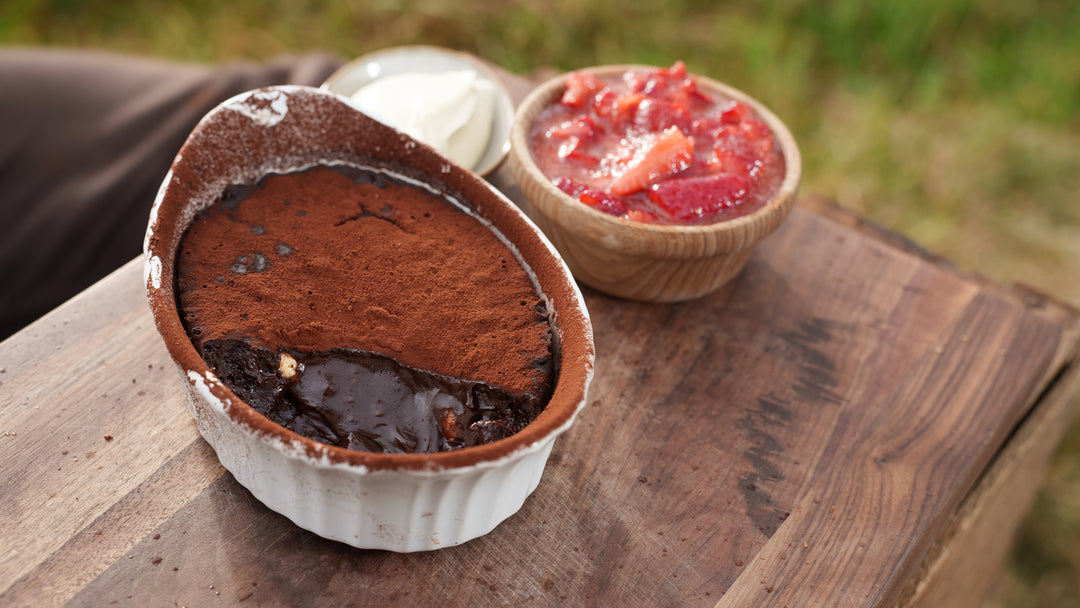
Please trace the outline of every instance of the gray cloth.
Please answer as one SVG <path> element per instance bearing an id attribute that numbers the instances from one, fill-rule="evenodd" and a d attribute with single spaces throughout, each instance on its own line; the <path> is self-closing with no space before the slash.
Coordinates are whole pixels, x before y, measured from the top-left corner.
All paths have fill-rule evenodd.
<path id="1" fill-rule="evenodd" d="M 151 204 L 172 159 L 197 121 L 214 106 L 239 92 L 274 84 L 319 84 L 341 64 L 341 59 L 322 54 L 282 57 L 264 64 L 241 62 L 212 66 L 180 63 L 86 51 L 0 48 L 0 282 L 0 340 L 19 329 L 139 254 Z"/>

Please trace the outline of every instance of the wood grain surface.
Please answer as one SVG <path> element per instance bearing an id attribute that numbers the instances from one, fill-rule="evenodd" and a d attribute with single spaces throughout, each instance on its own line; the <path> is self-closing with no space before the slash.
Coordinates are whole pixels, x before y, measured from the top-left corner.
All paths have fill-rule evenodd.
<path id="1" fill-rule="evenodd" d="M 960 273 L 883 231 L 816 199 L 807 199 L 777 232 L 765 240 L 735 281 L 708 297 L 676 305 L 635 303 L 585 291 L 594 324 L 598 357 L 589 404 L 569 432 L 559 439 L 539 487 L 521 510 L 486 536 L 461 546 L 416 555 L 359 550 L 316 537 L 262 506 L 223 469 L 187 414 L 178 377 L 152 324 L 142 291 L 141 261 L 135 260 L 0 346 L 0 606 L 428 605 L 455 606 L 888 606 L 922 597 L 912 585 L 928 573 L 948 567 L 939 543 L 980 522 L 977 495 L 995 487 L 992 473 L 1011 461 L 1038 468 L 1030 445 L 1057 442 L 1052 428 L 1068 418 L 1080 326 L 1076 312 L 1047 299 Z M 1002 499 L 1023 506 L 1034 487 L 1024 487 Z M 517 196 L 503 171 L 495 182 Z M 960 571 L 983 563 L 974 552 Z M 1015 523 L 1015 512 L 997 518 Z"/>
<path id="2" fill-rule="evenodd" d="M 1013 534 L 1026 514 L 1054 451 L 1075 413 L 1075 389 L 1080 368 L 1073 363 L 1051 386 L 1014 433 L 1003 450 L 996 455 L 993 462 L 935 542 L 916 575 L 910 578 L 896 605 L 905 608 L 976 608 L 984 605 L 985 596 L 997 580 L 1013 540 Z"/>
<path id="3" fill-rule="evenodd" d="M 597 336 L 597 372 L 590 403 L 573 429 L 559 441 L 540 487 L 521 511 L 487 536 L 457 548 L 407 555 L 357 550 L 311 535 L 259 504 L 219 466 L 186 412 L 178 380 L 144 306 L 139 261 L 132 263 L 0 346 L 0 487 L 5 498 L 0 508 L 5 551 L 0 557 L 0 603 L 7 605 L 206 605 L 213 601 L 289 606 L 307 600 L 353 605 L 436 603 L 442 605 L 721 605 L 876 606 L 895 599 L 978 477 L 1076 348 L 1076 322 L 1052 305 L 1031 306 L 799 207 L 778 234 L 769 238 L 736 282 L 709 298 L 678 305 L 641 304 L 586 293 Z"/>

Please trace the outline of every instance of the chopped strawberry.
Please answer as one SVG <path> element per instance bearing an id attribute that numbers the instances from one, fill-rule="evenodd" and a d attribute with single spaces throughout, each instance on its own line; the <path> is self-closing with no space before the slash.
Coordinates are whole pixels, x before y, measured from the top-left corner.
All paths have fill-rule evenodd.
<path id="1" fill-rule="evenodd" d="M 717 132 L 713 147 L 715 158 L 710 161 L 710 166 L 717 168 L 722 172 L 735 173 L 747 176 L 754 175 L 767 161 L 775 146 L 773 136 L 767 125 L 757 119 L 749 118 L 736 125 L 726 125 Z"/>
<path id="2" fill-rule="evenodd" d="M 608 87 L 604 87 L 593 94 L 592 103 L 592 107 L 594 112 L 601 117 L 610 117 L 616 110 L 618 99 L 618 95 Z"/>
<path id="3" fill-rule="evenodd" d="M 713 148 L 715 156 L 714 166 L 721 172 L 738 174 L 747 177 L 753 174 L 762 160 L 758 155 L 751 143 L 747 141 L 740 126 L 726 125 L 717 134 Z"/>
<path id="4" fill-rule="evenodd" d="M 685 79 L 687 76 L 687 69 L 685 64 L 682 60 L 678 60 L 665 72 L 669 77 L 675 79 Z"/>
<path id="5" fill-rule="evenodd" d="M 680 84 L 679 89 L 680 94 L 688 101 L 701 102 L 711 104 L 713 99 L 704 92 L 700 90 L 695 80 L 689 77 L 684 77 Z"/>
<path id="6" fill-rule="evenodd" d="M 617 109 L 621 112 L 633 112 L 645 98 L 645 96 L 639 93 L 628 93 L 618 97 L 616 105 Z"/>
<path id="7" fill-rule="evenodd" d="M 680 220 L 687 221 L 695 221 L 708 218 L 727 209 L 733 208 L 746 197 L 750 181 L 740 175 L 724 173 L 704 176 L 669 179 L 652 186 L 648 193 L 649 199 Z"/>
<path id="8" fill-rule="evenodd" d="M 565 158 L 569 156 L 580 147 L 580 139 L 576 137 L 569 137 L 559 147 L 558 152 L 559 158 Z"/>
<path id="9" fill-rule="evenodd" d="M 678 127 L 683 133 L 692 132 L 693 122 L 691 112 L 686 106 L 656 99 L 646 98 L 639 103 L 634 119 L 635 126 L 649 132 L 660 132 L 672 127 Z"/>
<path id="10" fill-rule="evenodd" d="M 586 152 L 583 144 L 580 138 L 576 137 L 569 137 L 559 148 L 558 152 L 560 157 L 574 159 L 580 162 L 583 166 L 590 167 L 597 165 L 599 162 L 599 158 Z"/>
<path id="11" fill-rule="evenodd" d="M 763 122 L 752 118 L 742 120 L 739 127 L 746 139 L 751 141 L 772 139 L 772 134 L 767 125 Z"/>
<path id="12" fill-rule="evenodd" d="M 623 216 L 627 211 L 627 207 L 625 203 L 611 194 L 597 190 L 589 189 L 579 196 L 579 200 L 587 205 L 605 213 L 616 216 Z"/>
<path id="13" fill-rule="evenodd" d="M 564 177 L 553 179 L 553 184 L 564 192 L 587 205 L 603 212 L 617 216 L 622 216 L 626 211 L 626 204 L 617 198 L 605 192 L 594 189 Z"/>
<path id="14" fill-rule="evenodd" d="M 687 78 L 686 65 L 681 61 L 677 61 L 670 69 L 658 68 L 645 70 L 630 74 L 624 80 L 632 90 L 650 95 L 665 92 L 672 86 Z"/>
<path id="15" fill-rule="evenodd" d="M 663 98 L 668 88 L 668 81 L 663 75 L 662 70 L 657 70 L 649 72 L 643 84 L 640 91 L 644 95 L 655 98 Z"/>
<path id="16" fill-rule="evenodd" d="M 736 151 L 728 150 L 716 149 L 717 158 L 714 165 L 720 173 L 735 174 L 748 178 L 756 173 L 759 166 L 754 153 L 749 147 L 744 144 L 742 149 Z"/>
<path id="17" fill-rule="evenodd" d="M 701 138 L 711 140 L 716 139 L 717 135 L 721 132 L 724 126 L 719 117 L 711 116 L 694 119 L 691 125 L 690 134 L 697 138 Z"/>
<path id="18" fill-rule="evenodd" d="M 630 92 L 617 97 L 608 117 L 612 125 L 619 128 L 624 128 L 632 122 L 639 107 L 639 106 L 646 97 L 639 93 L 634 93 Z"/>
<path id="19" fill-rule="evenodd" d="M 645 190 L 651 184 L 659 179 L 673 175 L 687 168 L 693 162 L 693 142 L 676 127 L 671 127 L 663 132 L 642 154 L 634 158 L 623 173 L 611 183 L 609 189 L 615 195 L 622 196 Z"/>
<path id="20" fill-rule="evenodd" d="M 653 73 L 651 70 L 644 71 L 640 70 L 632 70 L 623 74 L 623 82 L 630 93 L 641 94 L 650 78 Z"/>
<path id="21" fill-rule="evenodd" d="M 564 138 L 575 137 L 586 140 L 590 139 L 602 131 L 593 118 L 587 114 L 582 114 L 549 129 L 546 134 L 549 137 L 559 137 Z"/>
<path id="22" fill-rule="evenodd" d="M 572 197 L 576 198 L 587 189 L 587 187 L 568 178 L 563 177 L 559 177 L 552 180 L 553 185 Z"/>
<path id="23" fill-rule="evenodd" d="M 623 167 L 630 163 L 637 156 L 638 152 L 636 144 L 625 138 L 615 146 L 609 155 L 610 163 L 610 167 Z"/>
<path id="24" fill-rule="evenodd" d="M 593 74 L 582 72 L 572 72 L 565 77 L 566 88 L 561 99 L 561 103 L 574 107 L 582 107 L 586 102 L 592 98 L 595 93 L 604 87 L 603 83 Z"/>
<path id="25" fill-rule="evenodd" d="M 749 107 L 742 103 L 735 101 L 731 101 L 729 105 L 721 114 L 721 119 L 724 124 L 735 125 L 753 117 L 753 112 Z"/>
<path id="26" fill-rule="evenodd" d="M 677 61 L 671 68 L 661 68 L 646 70 L 627 75 L 624 79 L 631 91 L 644 94 L 651 97 L 671 101 L 682 104 L 694 99 L 705 101 L 712 101 L 709 97 L 700 92 L 697 88 L 696 82 L 688 76 L 685 64 L 681 61 Z"/>
<path id="27" fill-rule="evenodd" d="M 636 209 L 631 209 L 626 212 L 627 219 L 642 223 L 655 223 L 658 219 L 656 215 L 647 211 Z"/>

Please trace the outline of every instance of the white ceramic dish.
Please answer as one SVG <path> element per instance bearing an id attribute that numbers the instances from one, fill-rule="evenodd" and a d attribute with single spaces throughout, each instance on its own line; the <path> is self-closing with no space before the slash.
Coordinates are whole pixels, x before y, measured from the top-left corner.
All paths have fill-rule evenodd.
<path id="1" fill-rule="evenodd" d="M 190 410 L 203 437 L 213 446 L 222 464 L 264 504 L 317 534 L 358 547 L 408 552 L 457 545 L 486 533 L 518 510 L 537 485 L 556 437 L 569 428 L 586 401 L 586 391 L 592 376 L 594 353 L 591 324 L 581 295 L 566 266 L 542 233 L 506 198 L 475 174 L 449 163 L 432 149 L 360 113 L 341 96 L 313 88 L 285 86 L 248 92 L 224 102 L 201 121 L 180 151 L 164 181 L 152 210 L 145 242 L 145 284 L 156 325 L 180 373 Z M 551 399 L 536 419 L 517 434 L 493 443 L 433 454 L 383 454 L 353 451 L 312 441 L 266 419 L 227 388 L 206 365 L 185 333 L 176 305 L 174 261 L 183 234 L 197 212 L 211 204 L 230 184 L 253 183 L 263 175 L 331 163 L 359 164 L 397 172 L 432 185 L 462 201 L 511 242 L 525 265 L 532 270 L 553 319 L 558 376 Z"/>
<path id="2" fill-rule="evenodd" d="M 489 67 L 484 62 L 469 54 L 433 46 L 418 45 L 394 47 L 373 52 L 354 59 L 337 70 L 322 84 L 321 88 L 349 97 L 361 88 L 379 78 L 405 73 L 441 73 L 455 70 L 470 69 L 476 71 L 479 77 L 492 83 L 496 92 L 494 114 L 491 133 L 487 148 L 475 166 L 470 169 L 481 175 L 487 175 L 496 169 L 507 156 L 510 146 L 510 136 L 514 115 L 514 107 L 508 92 Z"/>

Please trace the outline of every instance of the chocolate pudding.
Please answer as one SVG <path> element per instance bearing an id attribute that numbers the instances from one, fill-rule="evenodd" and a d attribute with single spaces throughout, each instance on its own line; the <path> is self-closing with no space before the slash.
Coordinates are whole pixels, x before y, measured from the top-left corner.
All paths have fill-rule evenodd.
<path id="1" fill-rule="evenodd" d="M 237 395 L 270 420 L 320 442 L 369 452 L 435 452 L 488 443 L 520 431 L 545 407 L 555 381 L 553 334 L 545 299 L 538 293 L 533 277 L 502 238 L 455 202 L 425 187 L 376 170 L 335 165 L 266 176 L 256 184 L 229 186 L 215 203 L 197 215 L 184 236 L 177 257 L 177 298 L 182 321 L 195 347 L 218 377 Z"/>

